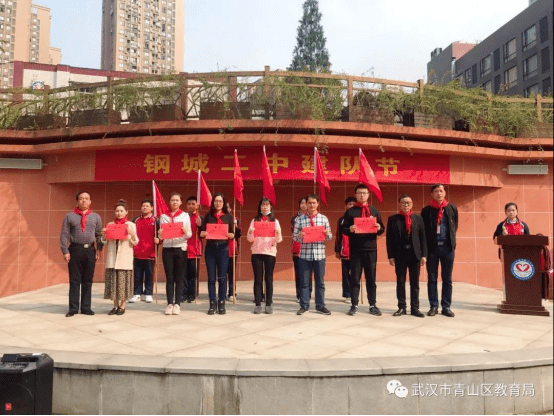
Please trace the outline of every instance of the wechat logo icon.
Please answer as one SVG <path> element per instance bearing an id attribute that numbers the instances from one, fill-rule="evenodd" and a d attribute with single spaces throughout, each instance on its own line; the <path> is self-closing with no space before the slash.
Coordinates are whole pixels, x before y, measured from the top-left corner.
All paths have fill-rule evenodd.
<path id="1" fill-rule="evenodd" d="M 399 398 L 406 398 L 408 395 L 408 388 L 404 387 L 400 381 L 396 380 L 392 380 L 387 383 L 387 390 L 389 394 L 394 394 Z"/>

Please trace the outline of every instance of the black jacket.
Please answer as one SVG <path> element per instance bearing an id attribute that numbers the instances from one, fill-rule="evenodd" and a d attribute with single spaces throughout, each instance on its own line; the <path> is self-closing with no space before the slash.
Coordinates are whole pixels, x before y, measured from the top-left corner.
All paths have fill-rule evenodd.
<path id="1" fill-rule="evenodd" d="M 344 220 L 344 216 L 340 218 L 339 218 L 337 226 L 337 231 L 335 235 L 335 245 L 334 249 L 335 253 L 339 254 L 340 255 L 342 251 L 342 245 L 343 241 L 342 237 L 343 235 L 341 227 Z"/>
<path id="2" fill-rule="evenodd" d="M 400 255 L 404 239 L 407 236 L 405 218 L 403 214 L 396 214 L 388 218 L 386 240 L 388 259 L 392 258 L 397 259 Z M 421 257 L 427 257 L 427 242 L 423 220 L 418 214 L 412 214 L 411 217 L 412 221 L 411 234 L 411 244 L 417 259 L 421 261 Z"/>
<path id="3" fill-rule="evenodd" d="M 209 223 L 213 224 L 217 224 L 217 219 L 212 215 L 208 212 L 204 217 L 202 221 L 202 225 L 199 227 L 199 231 L 206 231 L 206 224 Z M 233 234 L 233 216 L 230 214 L 225 214 L 220 218 L 224 223 L 228 225 L 228 232 Z M 235 229 L 235 238 L 238 239 L 241 235 L 241 231 L 239 225 Z M 208 240 L 208 243 L 214 241 L 218 241 L 216 240 Z"/>
<path id="4" fill-rule="evenodd" d="M 382 221 L 381 215 L 378 209 L 372 206 L 369 207 L 371 216 L 376 217 L 376 221 L 380 226 L 380 230 L 375 234 L 361 234 L 351 233 L 350 226 L 354 225 L 354 218 L 358 217 L 362 217 L 362 207 L 355 206 L 345 211 L 344 220 L 342 224 L 341 230 L 343 234 L 349 236 L 349 242 L 350 252 L 357 251 L 377 251 L 377 246 L 376 242 L 377 236 L 382 235 L 385 231 L 385 227 Z"/>
<path id="5" fill-rule="evenodd" d="M 437 233 L 437 225 L 438 209 L 434 208 L 429 205 L 423 208 L 421 215 L 425 228 L 425 233 L 427 241 L 427 246 L 428 252 L 434 252 L 437 248 L 437 241 L 436 237 Z M 450 243 L 453 250 L 456 248 L 456 232 L 458 228 L 458 212 L 457 207 L 449 203 L 444 209 L 443 213 L 446 217 L 448 221 L 449 227 Z"/>

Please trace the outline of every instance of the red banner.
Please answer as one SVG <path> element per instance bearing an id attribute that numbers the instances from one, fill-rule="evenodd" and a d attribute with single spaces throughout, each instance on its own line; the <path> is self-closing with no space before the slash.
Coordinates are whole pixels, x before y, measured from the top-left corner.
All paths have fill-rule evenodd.
<path id="1" fill-rule="evenodd" d="M 95 179 L 99 181 L 176 180 L 196 180 L 199 169 L 206 180 L 233 180 L 234 170 L 234 148 L 160 148 L 129 150 L 105 150 L 96 152 Z M 365 156 L 369 162 L 379 183 L 393 182 L 408 183 L 450 183 L 449 157 L 395 152 L 364 151 Z M 271 147 L 266 149 L 269 166 L 274 180 L 305 180 L 314 182 L 314 154 L 313 147 Z M 320 154 L 328 181 L 350 181 L 357 182 L 359 177 L 359 166 L 358 149 L 330 149 L 327 154 Z M 262 180 L 262 146 L 258 147 L 237 148 L 243 180 Z"/>

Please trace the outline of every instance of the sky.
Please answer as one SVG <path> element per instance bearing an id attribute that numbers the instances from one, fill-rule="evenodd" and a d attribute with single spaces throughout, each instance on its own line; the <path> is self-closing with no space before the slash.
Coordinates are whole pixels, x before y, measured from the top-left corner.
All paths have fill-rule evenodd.
<path id="1" fill-rule="evenodd" d="M 525 9 L 529 0 L 467 0 L 461 1 L 441 0 L 319 0 L 322 21 L 333 72 L 415 82 L 418 78 L 426 79 L 426 67 L 431 51 L 438 47 L 444 48 L 454 41 L 472 42 L 484 39 Z M 184 71 L 189 72 L 203 72 L 229 70 L 262 71 L 267 64 L 273 69 L 285 69 L 290 65 L 296 41 L 298 22 L 302 15 L 303 0 L 185 0 L 185 46 Z M 77 67 L 100 68 L 102 0 L 34 0 L 39 4 L 50 8 L 52 14 L 51 45 L 62 48 L 62 63 Z"/>

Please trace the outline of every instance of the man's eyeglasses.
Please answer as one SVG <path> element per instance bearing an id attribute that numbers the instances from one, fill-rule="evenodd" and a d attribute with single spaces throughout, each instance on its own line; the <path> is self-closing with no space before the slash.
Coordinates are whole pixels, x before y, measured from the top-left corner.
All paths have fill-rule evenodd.
<path id="1" fill-rule="evenodd" d="M 410 200 L 409 202 L 405 201 L 404 202 L 400 202 L 401 205 L 407 206 L 412 205 L 412 203 Z"/>

